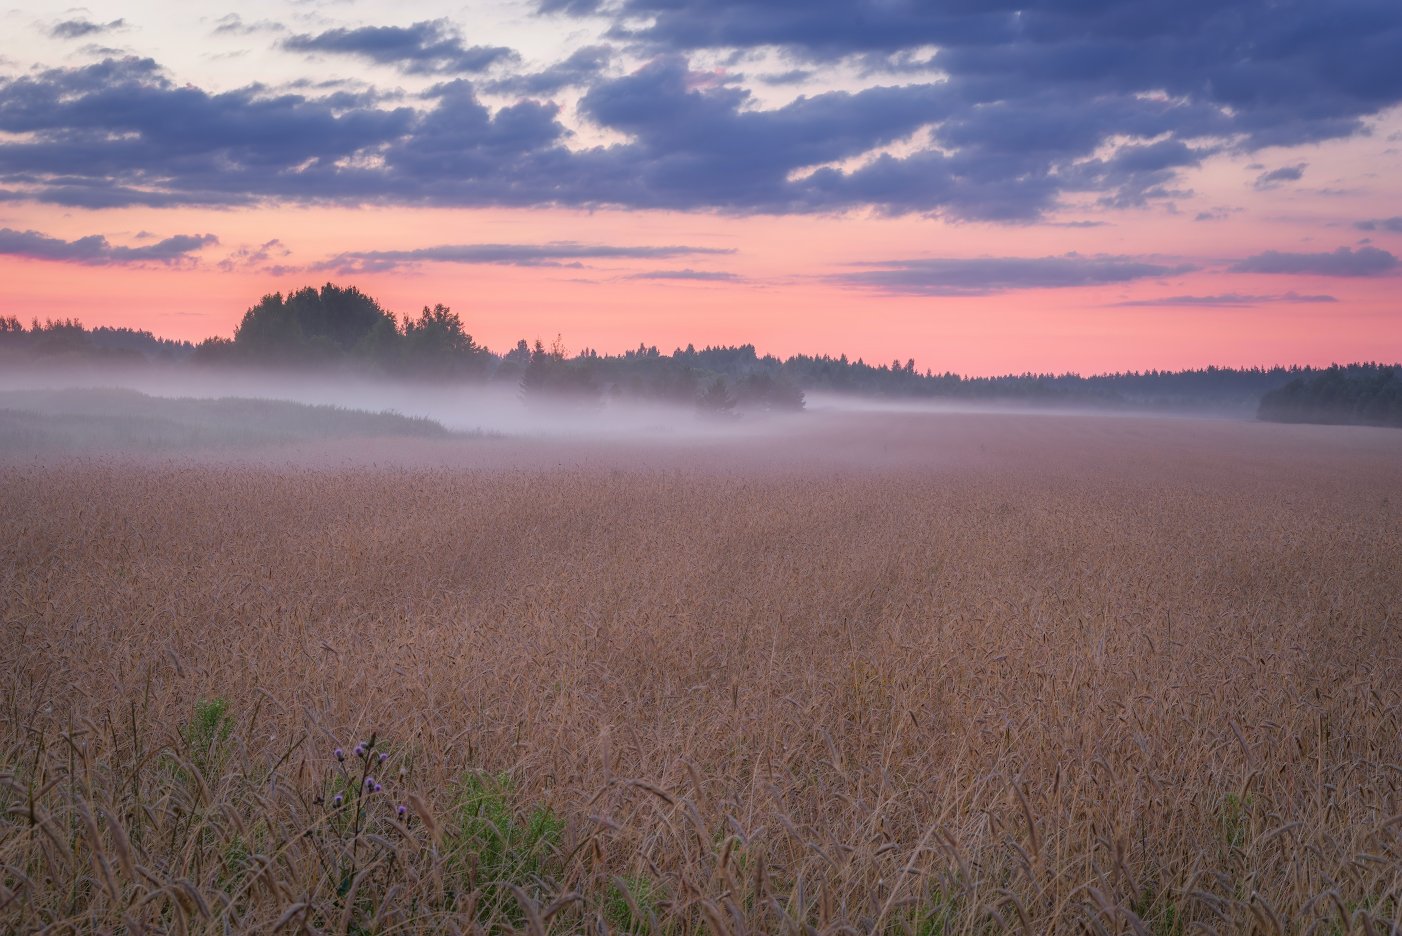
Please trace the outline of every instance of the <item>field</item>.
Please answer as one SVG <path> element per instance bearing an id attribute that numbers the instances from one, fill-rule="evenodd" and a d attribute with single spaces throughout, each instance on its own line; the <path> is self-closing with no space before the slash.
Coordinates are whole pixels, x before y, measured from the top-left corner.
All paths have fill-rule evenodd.
<path id="1" fill-rule="evenodd" d="M 774 433 L 655 442 L 480 438 L 322 441 L 234 460 L 207 454 L 8 457 L 0 476 L 0 931 L 341 932 L 913 933 L 1388 933 L 1402 929 L 1402 434 L 1385 430 L 1078 415 L 813 413 Z"/>

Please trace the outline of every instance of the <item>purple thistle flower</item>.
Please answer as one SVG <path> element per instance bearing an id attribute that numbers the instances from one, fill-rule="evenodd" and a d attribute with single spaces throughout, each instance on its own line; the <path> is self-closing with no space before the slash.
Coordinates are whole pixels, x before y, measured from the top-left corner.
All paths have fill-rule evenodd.
<path id="1" fill-rule="evenodd" d="M 407 806 L 401 804 L 397 806 L 397 815 L 401 820 L 405 818 L 407 814 Z"/>
<path id="2" fill-rule="evenodd" d="M 337 761 L 340 762 L 344 761 L 345 757 L 344 751 L 341 748 L 337 747 L 333 753 Z"/>
<path id="3" fill-rule="evenodd" d="M 378 756 L 379 763 L 383 763 L 388 759 L 388 754 L 382 751 Z"/>
<path id="4" fill-rule="evenodd" d="M 380 783 L 376 782 L 373 787 L 373 792 L 377 793 L 382 792 L 382 787 Z"/>
<path id="5" fill-rule="evenodd" d="M 373 777 L 369 777 L 367 776 L 364 782 L 364 784 L 367 790 L 371 790 L 377 785 Z"/>
<path id="6" fill-rule="evenodd" d="M 332 804 L 334 808 L 340 808 L 343 803 L 343 798 L 342 794 L 338 793 L 333 797 Z"/>
<path id="7" fill-rule="evenodd" d="M 364 743 L 357 743 L 357 744 L 353 751 L 354 755 L 358 758 L 363 758 L 366 753 L 366 749 Z"/>

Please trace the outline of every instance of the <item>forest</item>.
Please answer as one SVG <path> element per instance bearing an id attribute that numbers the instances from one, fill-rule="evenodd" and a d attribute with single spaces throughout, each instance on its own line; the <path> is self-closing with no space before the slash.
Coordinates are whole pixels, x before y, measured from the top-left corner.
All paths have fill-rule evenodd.
<path id="1" fill-rule="evenodd" d="M 1402 367 L 1377 364 L 1352 364 L 1345 366 L 1334 366 L 1292 379 L 1287 384 L 1263 395 L 1259 411 L 1260 418 L 1272 421 L 1402 427 Z"/>

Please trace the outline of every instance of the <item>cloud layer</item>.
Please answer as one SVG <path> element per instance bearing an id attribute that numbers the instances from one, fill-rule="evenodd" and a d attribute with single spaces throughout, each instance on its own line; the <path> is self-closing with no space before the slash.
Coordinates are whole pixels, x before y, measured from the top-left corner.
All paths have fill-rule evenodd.
<path id="1" fill-rule="evenodd" d="M 1278 304 L 1314 304 L 1339 302 L 1336 297 L 1325 294 L 1300 294 L 1292 291 L 1280 294 L 1257 295 L 1234 293 L 1201 296 L 1195 295 L 1179 295 L 1113 303 L 1114 307 L 1247 307 Z"/>
<path id="2" fill-rule="evenodd" d="M 580 267 L 587 260 L 648 259 L 668 259 L 688 256 L 731 254 L 734 250 L 692 246 L 628 246 L 561 241 L 542 244 L 483 244 L 441 245 L 414 249 L 346 252 L 316 266 L 320 269 L 332 269 L 345 272 L 379 272 L 430 263 L 543 267 Z"/>
<path id="3" fill-rule="evenodd" d="M 52 27 L 49 32 L 52 37 L 59 39 L 73 39 L 86 38 L 121 29 L 126 25 L 125 20 L 121 18 L 104 23 L 95 22 L 85 19 L 72 19 L 59 22 Z"/>
<path id="4" fill-rule="evenodd" d="M 606 6 L 587 0 L 544 0 L 544 13 L 613 17 L 609 44 L 583 44 L 552 65 L 528 72 L 510 47 L 474 41 L 448 20 L 340 27 L 288 35 L 278 46 L 288 54 L 348 57 L 443 81 L 389 106 L 377 92 L 290 93 L 256 84 L 216 93 L 176 80 L 150 59 L 130 58 L 0 76 L 0 197 L 85 207 L 281 203 L 567 206 L 789 213 L 861 209 L 1019 223 L 1038 220 L 1064 206 L 1125 208 L 1184 198 L 1183 173 L 1216 154 L 1301 145 L 1363 133 L 1368 118 L 1402 102 L 1402 5 L 1392 0 L 1186 0 L 1090 0 L 1076 4 L 848 2 L 844 0 L 629 0 Z M 768 79 L 808 83 L 838 61 L 875 77 L 854 90 L 813 91 L 772 107 L 750 91 Z M 741 70 L 761 51 L 792 67 L 777 75 L 705 72 L 694 64 L 700 52 L 728 54 Z M 1288 164 L 1260 174 L 1264 188 L 1300 179 L 1304 164 Z M 615 143 L 579 145 L 582 126 Z M 246 27 L 226 19 L 217 27 L 230 37 Z M 73 20 L 65 30 L 112 27 Z M 622 71 L 622 52 L 642 65 Z"/>
<path id="5" fill-rule="evenodd" d="M 1060 256 L 1031 257 L 932 258 L 896 260 L 864 265 L 878 268 L 857 270 L 831 278 L 838 284 L 871 289 L 890 294 L 938 296 L 982 296 L 1018 290 L 1081 287 L 1126 283 L 1138 280 L 1179 275 L 1196 269 L 1187 264 L 1169 264 L 1129 256 L 1083 256 L 1074 253 Z"/>
<path id="6" fill-rule="evenodd" d="M 1368 277 L 1388 274 L 1397 270 L 1400 261 L 1392 253 L 1375 247 L 1365 246 L 1356 249 L 1341 247 L 1332 252 L 1300 253 L 1270 250 L 1238 261 L 1230 267 L 1231 271 L 1245 273 L 1307 275 L 1334 277 Z"/>
<path id="7" fill-rule="evenodd" d="M 33 259 L 69 262 L 95 266 L 154 263 L 170 265 L 191 259 L 191 255 L 203 248 L 218 243 L 218 238 L 211 234 L 195 235 L 176 235 L 142 247 L 113 246 L 103 235 L 90 235 L 70 241 L 57 238 L 32 230 L 21 231 L 10 228 L 0 228 L 0 255 L 18 256 Z"/>
<path id="8" fill-rule="evenodd" d="M 419 21 L 407 27 L 376 26 L 351 29 L 337 28 L 314 34 L 301 34 L 290 36 L 282 42 L 283 48 L 294 51 L 353 56 L 381 64 L 394 65 L 411 74 L 440 74 L 459 75 L 483 72 L 498 63 L 516 58 L 516 53 L 508 47 L 481 45 L 467 46 L 455 28 L 445 20 Z"/>

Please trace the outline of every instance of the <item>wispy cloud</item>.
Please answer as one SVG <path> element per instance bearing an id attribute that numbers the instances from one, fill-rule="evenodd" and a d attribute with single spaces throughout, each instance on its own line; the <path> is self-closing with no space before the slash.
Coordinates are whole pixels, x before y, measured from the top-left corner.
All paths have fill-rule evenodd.
<path id="1" fill-rule="evenodd" d="M 1321 294 L 1313 295 L 1296 293 L 1292 291 L 1287 293 L 1259 295 L 1232 293 L 1200 296 L 1194 295 L 1180 295 L 1125 301 L 1113 303 L 1111 307 L 1247 307 L 1274 304 L 1301 304 L 1334 303 L 1339 300 L 1331 295 Z"/>
<path id="2" fill-rule="evenodd" d="M 190 260 L 192 254 L 205 247 L 219 243 L 213 234 L 176 235 L 142 247 L 115 246 L 103 235 L 92 235 L 68 241 L 31 230 L 22 231 L 9 228 L 0 228 L 0 254 L 42 260 L 68 262 L 94 266 L 152 263 L 171 265 Z"/>
<path id="3" fill-rule="evenodd" d="M 1395 233 L 1402 233 L 1402 215 L 1387 218 L 1362 220 L 1355 223 L 1357 229 L 1365 231 L 1385 231 Z"/>
<path id="4" fill-rule="evenodd" d="M 237 13 L 229 13 L 217 20 L 213 32 L 217 35 L 249 35 L 262 32 L 285 32 L 287 27 L 275 21 L 265 19 L 250 22 L 245 20 Z"/>
<path id="5" fill-rule="evenodd" d="M 263 270 L 273 275 L 280 275 L 293 269 L 288 265 L 278 262 L 290 256 L 291 252 L 280 239 L 274 238 L 256 246 L 244 245 L 234 250 L 217 264 L 220 269 L 228 273 L 240 269 L 256 269 Z"/>
<path id="6" fill-rule="evenodd" d="M 75 39 L 89 37 L 122 29 L 127 25 L 124 19 L 119 18 L 105 23 L 99 23 L 84 19 L 71 19 L 56 23 L 48 32 L 52 37 L 60 39 Z"/>
<path id="7" fill-rule="evenodd" d="M 1156 260 L 1126 256 L 1096 255 L 1090 256 L 1072 253 L 1060 256 L 1032 257 L 931 258 L 895 260 L 861 264 L 876 269 L 860 269 L 830 277 L 830 281 L 847 286 L 865 288 L 891 294 L 938 296 L 985 296 L 1017 290 L 1098 286 L 1179 275 L 1196 269 L 1193 265 L 1164 263 Z"/>
<path id="8" fill-rule="evenodd" d="M 329 269 L 344 273 L 363 272 L 380 272 L 429 263 L 547 267 L 582 267 L 586 260 L 631 259 L 665 259 L 689 256 L 733 254 L 735 250 L 692 246 L 630 246 L 559 241 L 542 244 L 481 244 L 443 245 L 404 250 L 346 252 L 317 265 L 315 269 Z"/>
<path id="9" fill-rule="evenodd" d="M 1332 252 L 1286 252 L 1271 250 L 1238 261 L 1230 266 L 1231 272 L 1269 274 L 1293 274 L 1338 277 L 1368 277 L 1388 274 L 1396 270 L 1400 262 L 1394 254 L 1379 248 L 1366 246 L 1355 249 L 1341 246 Z"/>
<path id="10" fill-rule="evenodd" d="M 731 272 L 715 271 L 701 271 L 690 269 L 650 271 L 634 274 L 627 278 L 635 280 L 658 280 L 720 282 L 738 282 L 743 278 Z"/>
<path id="11" fill-rule="evenodd" d="M 1298 181 L 1302 178 L 1308 164 L 1303 162 L 1295 165 L 1282 167 L 1262 173 L 1255 179 L 1254 186 L 1257 190 L 1268 190 L 1280 187 L 1283 183 Z"/>

